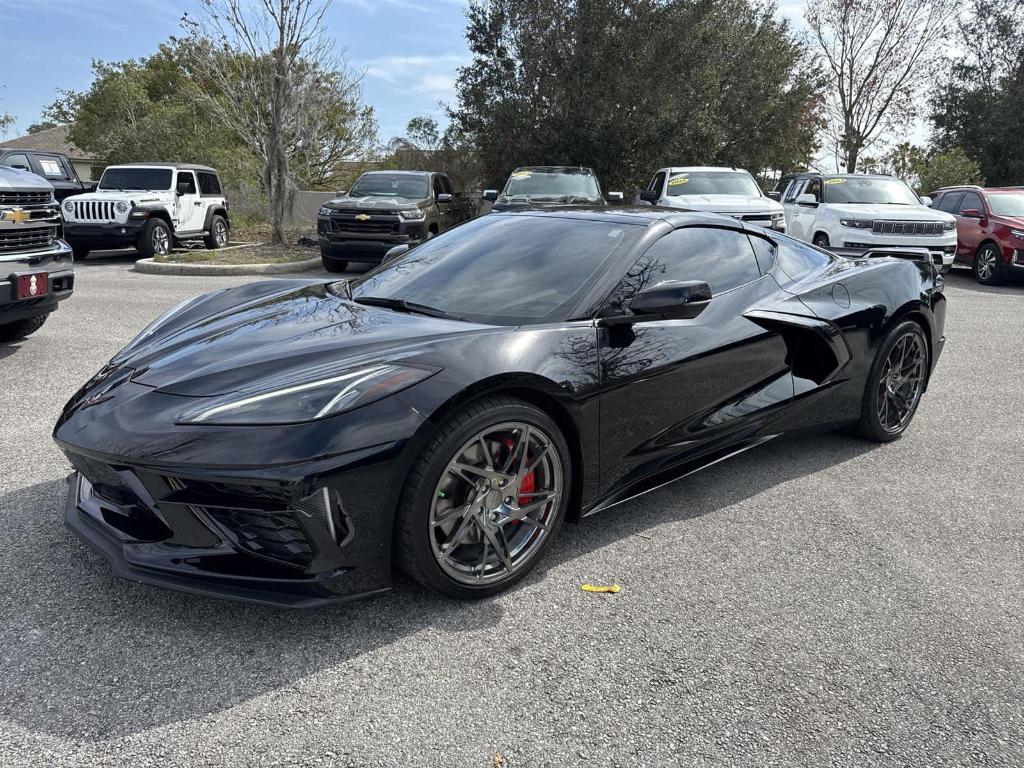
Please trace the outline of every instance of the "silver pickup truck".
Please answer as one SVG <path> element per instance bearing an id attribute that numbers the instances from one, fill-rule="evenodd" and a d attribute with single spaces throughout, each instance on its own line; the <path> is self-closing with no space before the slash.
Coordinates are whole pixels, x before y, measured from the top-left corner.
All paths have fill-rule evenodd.
<path id="1" fill-rule="evenodd" d="M 8 341 L 29 335 L 41 327 L 50 313 L 57 309 L 58 303 L 71 295 L 74 285 L 72 250 L 62 238 L 62 223 L 53 188 L 46 180 L 32 173 L 0 165 L 0 341 Z"/>
<path id="2" fill-rule="evenodd" d="M 327 201 L 318 211 L 318 236 L 323 264 L 328 271 L 337 272 L 344 271 L 350 261 L 379 264 L 388 251 L 400 245 L 414 246 L 472 217 L 472 207 L 465 194 L 455 192 L 447 176 L 443 173 L 418 171 L 373 171 L 362 174 L 350 190 L 341 192 L 337 198 Z"/>

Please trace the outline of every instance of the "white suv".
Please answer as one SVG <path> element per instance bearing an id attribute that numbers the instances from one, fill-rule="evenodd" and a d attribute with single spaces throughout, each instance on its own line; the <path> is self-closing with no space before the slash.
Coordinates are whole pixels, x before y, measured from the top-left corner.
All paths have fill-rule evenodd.
<path id="1" fill-rule="evenodd" d="M 749 172 L 741 169 L 721 167 L 669 167 L 657 170 L 646 188 L 639 193 L 636 202 L 687 210 L 711 212 L 726 215 L 768 228 L 784 231 L 786 226 L 783 208 L 779 203 L 763 194 L 759 186 Z"/>
<path id="2" fill-rule="evenodd" d="M 930 198 L 917 196 L 904 181 L 891 176 L 851 174 L 826 175 L 809 173 L 780 179 L 774 194 L 780 195 L 785 211 L 788 233 L 794 237 L 847 256 L 861 256 L 874 249 L 926 248 L 936 265 L 948 270 L 955 256 L 957 239 L 955 216 L 929 208 Z"/>
<path id="3" fill-rule="evenodd" d="M 228 205 L 216 170 L 207 166 L 178 164 L 142 163 L 112 166 L 105 169 L 95 192 L 67 197 L 61 205 L 66 239 L 73 249 L 76 260 L 85 258 L 91 250 L 135 247 L 143 257 L 168 254 L 176 242 L 202 239 L 209 249 L 224 247 L 229 241 Z"/>

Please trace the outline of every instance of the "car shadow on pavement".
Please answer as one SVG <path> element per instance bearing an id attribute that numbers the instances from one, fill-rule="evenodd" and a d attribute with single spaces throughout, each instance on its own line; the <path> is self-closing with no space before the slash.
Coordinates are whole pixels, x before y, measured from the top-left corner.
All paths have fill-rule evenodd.
<path id="1" fill-rule="evenodd" d="M 1007 294 L 1024 296 L 1024 279 L 1009 280 L 997 286 L 983 285 L 976 280 L 970 270 L 962 269 L 955 269 L 945 275 L 946 286 L 986 294 Z"/>
<path id="2" fill-rule="evenodd" d="M 98 741 L 213 714 L 258 696 L 301 685 L 304 678 L 424 630 L 443 635 L 494 629 L 497 642 L 504 611 L 502 600 L 515 598 L 516 589 L 539 588 L 549 569 L 629 536 L 669 523 L 679 523 L 722 510 L 782 482 L 840 464 L 872 448 L 869 444 L 840 435 L 818 435 L 780 440 L 770 455 L 755 450 L 564 530 L 537 570 L 507 596 L 462 603 L 431 594 L 399 575 L 393 592 L 374 599 L 308 611 L 287 611 L 215 600 L 145 586 L 116 578 L 104 560 L 86 549 L 62 524 L 66 484 L 59 480 L 0 494 L 0 578 L 5 587 L 0 597 L 0 716 L 31 730 L 86 741 Z"/>

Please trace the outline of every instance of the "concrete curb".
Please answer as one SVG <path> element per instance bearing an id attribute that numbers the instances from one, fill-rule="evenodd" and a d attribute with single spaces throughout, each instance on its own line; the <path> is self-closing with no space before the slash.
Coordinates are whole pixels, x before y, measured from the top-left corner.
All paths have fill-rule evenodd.
<path id="1" fill-rule="evenodd" d="M 135 262 L 134 271 L 147 274 L 189 276 L 233 276 L 283 274 L 307 271 L 318 268 L 322 265 L 321 257 L 300 261 L 282 263 L 260 264 L 223 264 L 169 263 L 157 263 L 152 258 L 142 259 Z"/>

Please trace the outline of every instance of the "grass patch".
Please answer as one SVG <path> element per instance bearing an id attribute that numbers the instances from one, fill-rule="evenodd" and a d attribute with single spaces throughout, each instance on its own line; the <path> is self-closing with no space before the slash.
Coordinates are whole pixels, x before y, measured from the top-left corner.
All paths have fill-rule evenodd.
<path id="1" fill-rule="evenodd" d="M 318 247 L 301 246 L 292 244 L 277 245 L 259 244 L 249 246 L 224 250 L 208 250 L 204 248 L 181 250 L 177 250 L 165 256 L 155 256 L 154 261 L 161 263 L 184 263 L 234 265 L 243 264 L 272 264 L 296 262 L 318 257 L 319 253 Z"/>

